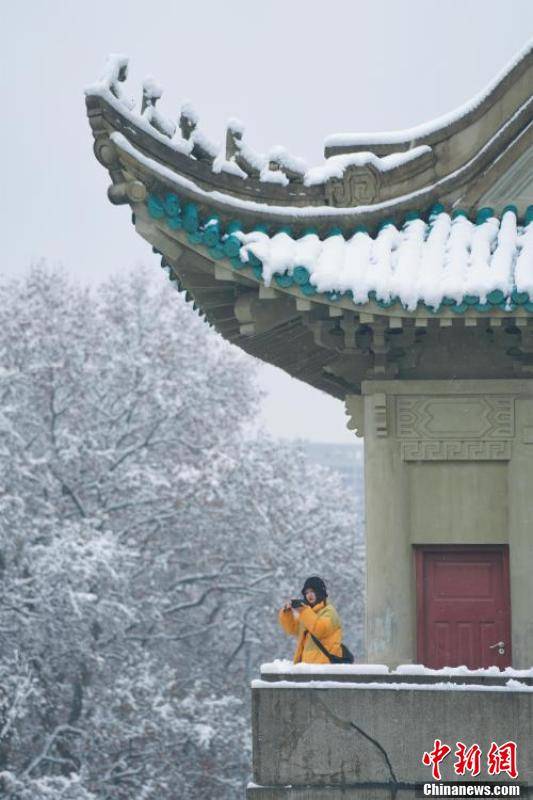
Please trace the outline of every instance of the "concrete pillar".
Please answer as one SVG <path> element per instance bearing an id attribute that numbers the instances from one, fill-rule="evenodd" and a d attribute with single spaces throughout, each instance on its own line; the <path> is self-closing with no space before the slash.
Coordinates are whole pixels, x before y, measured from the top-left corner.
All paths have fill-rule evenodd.
<path id="1" fill-rule="evenodd" d="M 524 667 L 533 665 L 533 419 L 533 396 L 522 394 L 516 398 L 516 435 L 513 444 L 513 455 L 509 463 L 508 477 L 509 499 L 509 546 L 511 589 L 513 666 Z"/>
<path id="2" fill-rule="evenodd" d="M 379 392 L 365 396 L 365 481 L 367 593 L 366 614 L 366 642 L 367 658 L 370 663 L 398 664 L 412 661 L 414 644 L 413 611 L 411 607 L 414 600 L 412 593 L 413 579 L 410 552 L 407 476 L 402 468 L 399 452 L 390 430 L 390 406 L 394 399 L 383 393 Z"/>

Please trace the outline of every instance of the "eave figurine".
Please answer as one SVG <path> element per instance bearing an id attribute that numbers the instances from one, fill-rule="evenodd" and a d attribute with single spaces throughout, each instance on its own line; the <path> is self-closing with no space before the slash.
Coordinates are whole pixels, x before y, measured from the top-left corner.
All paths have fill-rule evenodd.
<path id="1" fill-rule="evenodd" d="M 437 741 L 460 742 L 490 753 L 491 743 L 518 741 L 518 777 L 522 783 L 533 783 L 533 752 L 531 748 L 533 632 L 529 578 L 533 572 L 533 142 L 532 114 L 533 52 L 528 45 L 487 88 L 459 110 L 427 124 L 399 133 L 334 135 L 326 141 L 324 164 L 311 168 L 279 147 L 261 156 L 247 143 L 241 122 L 229 122 L 222 151 L 213 146 L 189 105 L 175 122 L 158 109 L 161 90 L 152 79 L 145 82 L 138 112 L 126 96 L 127 58 L 111 56 L 102 80 L 86 90 L 86 103 L 97 158 L 110 174 L 109 200 L 130 205 L 135 229 L 158 253 L 169 277 L 220 334 L 242 349 L 345 402 L 351 429 L 364 438 L 367 542 L 366 652 L 356 666 L 327 664 L 322 656 L 278 668 L 266 665 L 253 690 L 254 765 L 248 798 L 324 800 L 378 795 L 379 785 L 413 796 L 413 785 L 428 778 L 422 756 Z M 405 733 L 419 761 L 404 758 Z M 455 779 L 452 763 L 442 762 L 443 779 Z M 289 630 L 292 610 L 283 612 Z"/>

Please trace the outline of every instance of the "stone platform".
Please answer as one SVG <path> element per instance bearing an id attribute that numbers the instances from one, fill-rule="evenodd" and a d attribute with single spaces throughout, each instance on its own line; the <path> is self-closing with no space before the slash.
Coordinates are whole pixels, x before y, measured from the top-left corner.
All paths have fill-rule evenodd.
<path id="1" fill-rule="evenodd" d="M 259 680 L 252 683 L 253 755 L 253 776 L 246 795 L 249 800 L 352 800 L 366 798 L 415 797 L 415 785 L 433 781 L 431 769 L 422 763 L 423 752 L 432 750 L 436 738 L 453 749 L 440 765 L 444 781 L 473 780 L 472 775 L 457 776 L 454 771 L 454 752 L 459 741 L 468 747 L 477 743 L 481 749 L 481 772 L 476 781 L 511 781 L 509 774 L 488 775 L 487 755 L 493 741 L 498 745 L 511 741 L 517 744 L 518 784 L 533 785 L 533 670 L 507 670 L 498 675 L 496 670 L 456 670 L 424 672 L 412 665 L 410 674 L 370 665 L 366 671 L 364 665 L 318 667 L 312 672 L 289 666 L 285 669 L 279 665 L 266 665 Z"/>

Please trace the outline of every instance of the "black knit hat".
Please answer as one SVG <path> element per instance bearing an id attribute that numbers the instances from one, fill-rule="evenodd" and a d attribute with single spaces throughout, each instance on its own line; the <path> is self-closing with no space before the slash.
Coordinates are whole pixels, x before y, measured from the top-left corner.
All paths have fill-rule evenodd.
<path id="1" fill-rule="evenodd" d="M 310 589 L 314 591 L 317 598 L 317 602 L 320 602 L 326 599 L 327 595 L 327 590 L 325 582 L 321 578 L 317 576 L 307 578 L 302 589 L 302 594 L 305 596 L 306 589 Z"/>

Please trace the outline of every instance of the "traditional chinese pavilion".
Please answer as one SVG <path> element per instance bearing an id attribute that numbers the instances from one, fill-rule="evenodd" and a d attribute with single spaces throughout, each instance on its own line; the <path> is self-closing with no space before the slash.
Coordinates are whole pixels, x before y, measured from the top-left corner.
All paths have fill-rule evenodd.
<path id="1" fill-rule="evenodd" d="M 529 46 L 480 94 L 459 110 L 419 127 L 397 133 L 333 135 L 326 140 L 324 163 L 311 168 L 279 147 L 264 155 L 253 151 L 239 122 L 229 122 L 221 149 L 205 135 L 193 110 L 186 105 L 175 123 L 158 108 L 161 91 L 152 79 L 144 82 L 141 107 L 136 109 L 124 89 L 128 60 L 118 55 L 109 59 L 104 78 L 85 92 L 96 157 L 109 172 L 111 203 L 130 205 L 134 227 L 159 255 L 169 277 L 219 333 L 240 348 L 346 403 L 350 427 L 365 440 L 367 547 L 367 662 L 391 668 L 416 663 L 435 668 L 530 667 L 533 663 L 533 606 L 530 593 L 533 570 L 533 140 L 532 119 L 533 53 Z M 257 690 L 254 754 L 254 780 L 249 797 L 359 797 L 344 788 L 377 781 L 400 790 L 401 779 L 369 743 L 367 767 L 354 771 L 352 747 L 338 739 L 355 735 L 342 725 L 348 694 L 341 689 L 336 712 L 321 710 L 317 694 L 287 688 L 297 699 L 288 704 L 261 685 Z M 356 706 L 375 732 L 383 717 L 394 722 L 395 706 L 373 694 L 366 706 L 361 692 Z M 303 746 L 301 759 L 288 747 L 303 706 L 299 741 L 308 734 L 309 720 L 314 718 L 321 739 Z M 280 758 L 268 750 L 270 724 L 283 728 L 284 714 L 291 714 Z M 461 713 L 474 732 L 483 725 L 468 704 L 478 702 L 463 693 Z M 403 702 L 399 736 L 419 712 Z M 423 693 L 426 715 L 436 714 L 435 693 Z M 489 704 L 492 717 L 508 731 L 505 714 Z M 311 768 L 305 755 L 316 746 L 318 759 Z M 326 759 L 322 744 L 331 738 L 336 746 Z M 288 785 L 304 787 L 302 795 L 292 793 Z"/>

